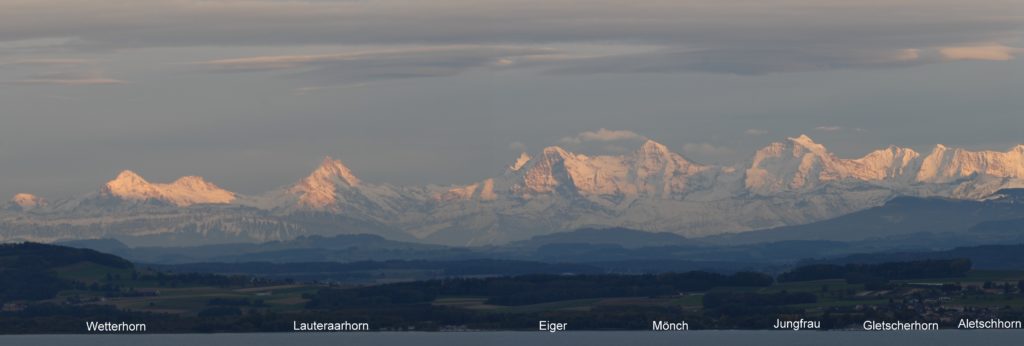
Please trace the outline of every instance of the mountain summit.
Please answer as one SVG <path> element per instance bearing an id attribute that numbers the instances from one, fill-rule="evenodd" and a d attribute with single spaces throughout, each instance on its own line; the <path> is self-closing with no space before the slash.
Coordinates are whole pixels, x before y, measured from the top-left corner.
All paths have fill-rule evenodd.
<path id="1" fill-rule="evenodd" d="M 939 183 L 948 182 L 972 176 L 976 174 L 1001 178 L 1019 178 L 1024 177 L 1024 145 L 1018 145 L 1006 152 L 986 151 L 973 152 L 962 149 L 948 148 L 940 144 L 935 146 L 931 153 L 921 161 L 921 167 L 916 176 L 916 181 Z"/>
<path id="2" fill-rule="evenodd" d="M 808 136 L 802 135 L 795 138 L 790 138 L 785 142 L 775 142 L 757 151 L 750 166 L 747 170 L 745 180 L 746 188 L 752 192 L 764 195 L 789 191 L 797 191 L 814 188 L 824 183 L 843 180 L 862 181 L 883 181 L 890 180 L 903 176 L 916 167 L 917 153 L 910 149 L 896 147 L 875 151 L 863 157 L 855 159 L 842 159 L 835 156 L 823 145 L 816 143 Z"/>
<path id="3" fill-rule="evenodd" d="M 371 220 L 375 223 L 378 218 L 394 217 L 401 207 L 397 206 L 410 199 L 419 200 L 423 197 L 407 195 L 402 189 L 383 184 L 370 184 L 363 182 L 346 166 L 339 160 L 326 156 L 321 164 L 307 176 L 290 186 L 270 193 L 262 204 L 269 208 L 291 212 L 302 211 L 337 213 L 347 214 L 354 218 Z"/>
<path id="4" fill-rule="evenodd" d="M 357 186 L 360 182 L 358 178 L 353 174 L 351 170 L 340 161 L 326 156 L 319 167 L 308 177 L 303 181 L 310 182 L 317 182 L 329 184 L 336 182 L 340 182 L 350 186 Z"/>
<path id="5" fill-rule="evenodd" d="M 402 187 L 360 179 L 341 161 L 327 157 L 306 176 L 289 185 L 258 196 L 240 196 L 192 175 L 168 184 L 151 183 L 132 171 L 124 171 L 105 185 L 98 196 L 129 203 L 114 203 L 89 196 L 47 204 L 32 195 L 18 197 L 0 217 L 0 239 L 15 239 L 2 230 L 37 230 L 16 239 L 55 239 L 123 234 L 127 235 L 186 234 L 220 239 L 279 240 L 310 234 L 370 233 L 435 243 L 470 245 L 503 243 L 550 233 L 584 228 L 613 227 L 672 232 L 687 236 L 700 236 L 809 223 L 881 205 L 898 196 L 934 196 L 963 199 L 982 199 L 1003 188 L 1024 187 L 1024 144 L 1004 152 L 963 150 L 939 145 L 926 154 L 893 145 L 856 158 L 840 158 L 808 136 L 801 135 L 766 145 L 743 163 L 733 166 L 702 165 L 651 139 L 623 154 L 587 155 L 556 146 L 518 155 L 505 170 L 466 185 Z M 140 207 L 141 200 L 162 202 Z M 69 229 L 53 228 L 54 224 L 72 225 Z M 33 213 L 15 213 L 31 209 Z"/>
<path id="6" fill-rule="evenodd" d="M 188 176 L 180 178 L 172 183 L 166 184 L 150 183 L 136 173 L 129 170 L 124 170 L 115 179 L 106 183 L 101 191 L 101 195 L 131 201 L 157 201 L 172 204 L 180 207 L 184 207 L 196 204 L 223 204 L 232 203 L 236 197 L 234 193 L 223 189 L 197 176 Z"/>
<path id="7" fill-rule="evenodd" d="M 691 186 L 688 179 L 711 168 L 693 163 L 659 143 L 649 140 L 628 155 L 602 155 L 592 156 L 572 153 L 558 146 L 547 147 L 534 157 L 523 153 L 497 186 L 508 186 L 508 191 L 497 191 L 523 199 L 530 199 L 539 195 L 555 194 L 569 198 L 584 198 L 606 206 L 612 206 L 625 201 L 645 196 L 670 199 L 681 199 Z"/>
<path id="8" fill-rule="evenodd" d="M 18 193 L 12 197 L 12 198 L 9 202 L 10 209 L 14 209 L 22 211 L 27 211 L 46 206 L 47 202 L 43 199 L 34 195 L 26 193 Z"/>
<path id="9" fill-rule="evenodd" d="M 926 157 L 911 149 L 893 146 L 875 151 L 857 159 L 840 159 L 805 135 L 795 138 L 789 138 L 787 142 L 776 142 L 758 151 L 746 173 L 746 188 L 752 192 L 765 195 L 790 191 L 798 191 L 816 188 L 826 183 L 843 181 L 862 182 L 891 186 L 897 189 L 909 187 L 910 184 L 945 184 L 976 176 L 1005 179 L 1024 179 L 1024 150 L 1017 146 L 1006 152 L 985 151 L 975 152 L 959 149 L 951 149 L 939 144 Z M 994 193 L 997 187 L 988 186 L 976 191 L 969 187 L 956 197 L 978 198 Z"/>
<path id="10" fill-rule="evenodd" d="M 359 186 L 360 180 L 340 160 L 336 160 L 328 156 L 323 161 L 310 175 L 304 178 L 290 188 L 289 192 L 297 197 L 298 203 L 302 206 L 317 210 L 336 210 L 338 199 L 338 191 L 350 189 Z"/>

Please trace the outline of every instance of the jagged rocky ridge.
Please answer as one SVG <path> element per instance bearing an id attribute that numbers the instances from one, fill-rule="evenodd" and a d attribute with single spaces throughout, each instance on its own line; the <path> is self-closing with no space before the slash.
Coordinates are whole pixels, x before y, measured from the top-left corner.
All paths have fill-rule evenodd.
<path id="1" fill-rule="evenodd" d="M 185 177 L 169 184 L 152 183 L 127 170 L 91 195 L 49 203 L 33 195 L 20 194 L 11 201 L 0 222 L 0 240 L 52 240 L 127 236 L 140 243 L 195 243 L 280 240 L 311 234 L 373 233 L 399 239 L 461 245 L 495 244 L 524 239 L 537 235 L 590 227 L 616 227 L 673 232 L 691 237 L 807 223 L 875 206 L 899 195 L 981 199 L 1003 188 L 1024 186 L 1024 144 L 1005 152 L 962 150 L 938 145 L 927 154 L 892 146 L 855 159 L 839 158 L 805 135 L 766 145 L 744 164 L 733 167 L 703 165 L 690 161 L 659 143 L 649 140 L 629 154 L 588 156 L 551 146 L 531 155 L 524 152 L 500 175 L 462 186 L 403 187 L 363 181 L 340 161 L 328 158 L 308 176 L 291 185 L 257 196 L 244 196 L 220 188 L 198 177 Z"/>

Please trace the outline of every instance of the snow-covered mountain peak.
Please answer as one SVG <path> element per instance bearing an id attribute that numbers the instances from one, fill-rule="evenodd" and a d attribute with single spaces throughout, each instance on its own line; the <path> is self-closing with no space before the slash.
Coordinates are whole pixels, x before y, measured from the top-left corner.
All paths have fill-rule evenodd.
<path id="1" fill-rule="evenodd" d="M 198 176 L 184 176 L 174 181 L 174 182 L 170 184 L 179 187 L 194 189 L 198 190 L 216 188 L 216 186 L 211 183 L 207 181 L 203 178 Z"/>
<path id="2" fill-rule="evenodd" d="M 104 187 L 103 192 L 112 196 L 127 199 L 138 200 L 159 199 L 163 196 L 160 190 L 136 173 L 129 170 L 124 170 L 117 175 L 115 179 L 107 182 Z"/>
<path id="3" fill-rule="evenodd" d="M 538 157 L 530 160 L 519 170 L 510 183 L 510 191 L 515 195 L 526 198 L 542 194 L 555 194 L 570 198 L 583 197 L 600 204 L 609 206 L 625 203 L 640 196 L 659 198 L 678 199 L 689 190 L 688 183 L 689 178 L 703 171 L 706 167 L 694 164 L 657 142 L 649 140 L 628 155 L 596 155 L 590 156 L 569 152 L 559 147 L 546 147 Z"/>
<path id="4" fill-rule="evenodd" d="M 520 185 L 513 186 L 513 192 L 531 194 L 544 194 L 554 192 L 557 186 L 573 184 L 568 171 L 574 166 L 580 165 L 574 155 L 557 146 L 550 146 L 543 149 L 538 158 L 529 160 L 518 171 L 522 173 Z"/>
<path id="5" fill-rule="evenodd" d="M 667 154 L 671 152 L 666 146 L 653 140 L 647 139 L 641 146 L 637 151 L 643 153 L 662 154 Z"/>
<path id="6" fill-rule="evenodd" d="M 885 161 L 900 158 L 915 158 L 922 155 L 911 148 L 894 145 L 889 145 L 884 148 L 876 150 L 857 160 L 864 161 Z"/>
<path id="7" fill-rule="evenodd" d="M 788 140 L 799 143 L 807 145 L 819 145 L 811 139 L 808 135 L 804 134 L 800 134 L 799 136 L 795 137 L 789 137 Z"/>
<path id="8" fill-rule="evenodd" d="M 774 143 L 757 151 L 746 174 L 746 186 L 748 190 L 760 194 L 769 194 L 787 191 L 797 191 L 811 189 L 825 182 L 843 180 L 878 181 L 904 176 L 906 172 L 916 168 L 916 160 L 919 155 L 913 150 L 894 146 L 874 151 L 863 157 L 855 159 L 840 159 L 806 135 L 788 138 L 788 143 Z"/>
<path id="9" fill-rule="evenodd" d="M 130 170 L 123 170 L 112 180 L 107 185 L 113 185 L 125 187 L 145 185 L 150 184 L 138 174 Z"/>
<path id="10" fill-rule="evenodd" d="M 189 206 L 195 204 L 225 204 L 233 202 L 236 197 L 234 193 L 220 188 L 200 177 L 192 176 L 183 177 L 169 184 L 150 183 L 136 173 L 129 170 L 124 170 L 115 179 L 107 182 L 102 190 L 100 195 L 128 200 L 138 201 L 155 200 L 172 204 L 181 207 Z"/>
<path id="11" fill-rule="evenodd" d="M 558 159 L 559 160 L 567 158 L 574 156 L 573 154 L 558 146 L 550 146 L 542 149 L 542 155 L 546 158 Z"/>
<path id="12" fill-rule="evenodd" d="M 509 171 L 518 171 L 524 167 L 532 158 L 530 155 L 524 152 L 513 162 L 513 164 L 508 167 Z"/>
<path id="13" fill-rule="evenodd" d="M 10 201 L 11 205 L 16 206 L 19 210 L 25 211 L 45 206 L 47 205 L 47 202 L 43 199 L 37 196 L 31 194 L 25 193 L 17 193 Z"/>
<path id="14" fill-rule="evenodd" d="M 360 183 L 360 179 L 353 174 L 351 170 L 340 161 L 327 156 L 324 159 L 319 167 L 311 173 L 307 180 L 315 180 L 326 183 L 338 181 L 350 186 L 358 186 Z"/>
<path id="15" fill-rule="evenodd" d="M 766 194 L 812 188 L 830 181 L 886 182 L 887 186 L 908 187 L 894 184 L 920 183 L 945 184 L 976 176 L 1003 179 L 1024 179 L 1024 145 L 1018 145 L 1005 152 L 989 151 L 973 151 L 936 144 L 926 156 L 909 148 L 893 146 L 874 151 L 860 158 L 852 159 L 842 159 L 836 157 L 819 144 L 815 143 L 805 136 L 790 138 L 788 143 L 774 143 L 758 151 L 746 175 L 746 187 L 752 192 Z M 995 187 L 988 186 L 982 193 Z"/>
<path id="16" fill-rule="evenodd" d="M 817 174 L 821 168 L 822 159 L 827 159 L 826 155 L 820 155 L 824 148 L 810 140 L 805 134 L 795 138 L 789 138 L 787 143 L 775 142 L 757 151 L 752 160 L 750 167 L 746 170 L 745 185 L 748 190 L 760 194 L 769 194 L 792 189 L 800 189 L 808 186 L 809 180 L 816 180 Z M 820 146 L 821 150 L 810 150 L 815 148 Z"/>
<path id="17" fill-rule="evenodd" d="M 290 195 L 297 199 L 299 209 L 338 211 L 346 208 L 345 205 L 352 194 L 366 196 L 365 194 L 375 194 L 379 193 L 390 196 L 396 194 L 390 188 L 368 184 L 364 185 L 362 181 L 354 175 L 352 171 L 340 161 L 327 156 L 318 167 L 308 176 L 304 178 L 286 190 L 286 195 Z"/>
<path id="18" fill-rule="evenodd" d="M 942 144 L 936 144 L 932 149 L 929 154 L 928 156 L 934 156 L 938 157 L 949 151 L 954 151 L 958 149 L 948 147 Z"/>
<path id="19" fill-rule="evenodd" d="M 653 168 L 653 165 L 660 166 L 666 163 L 671 162 L 676 166 L 671 169 L 680 168 L 688 168 L 684 166 L 696 165 L 681 155 L 672 151 L 666 146 L 652 140 L 647 140 L 644 144 L 633 153 L 633 158 L 637 164 L 649 168 Z"/>
<path id="20" fill-rule="evenodd" d="M 818 155 L 827 155 L 829 154 L 827 149 L 824 145 L 817 143 L 807 135 L 803 134 L 797 137 L 791 137 L 787 139 L 796 147 L 803 148 L 808 150 Z"/>
<path id="21" fill-rule="evenodd" d="M 297 182 L 258 196 L 237 196 L 197 176 L 182 177 L 170 183 L 152 183 L 132 171 L 123 171 L 97 194 L 57 202 L 28 213 L 15 212 L 46 203 L 31 195 L 20 195 L 6 205 L 11 222 L 35 222 L 35 228 L 12 227 L 16 229 L 45 229 L 65 220 L 83 225 L 68 234 L 104 236 L 116 229 L 127 234 L 154 232 L 208 232 L 250 236 L 258 240 L 283 239 L 305 232 L 397 232 L 434 242 L 472 244 L 520 239 L 537 233 L 600 226 L 676 231 L 688 235 L 714 234 L 726 230 L 746 230 L 809 222 L 875 206 L 897 195 L 984 198 L 1003 188 L 1024 188 L 1024 144 L 1001 151 L 973 151 L 938 145 L 921 153 L 905 147 L 883 146 L 858 158 L 840 158 L 806 135 L 779 140 L 758 150 L 749 162 L 727 167 L 697 165 L 660 143 L 649 139 L 628 151 L 616 150 L 614 154 L 592 153 L 585 155 L 554 146 L 518 155 L 502 174 L 464 185 L 399 187 L 360 180 L 342 162 L 328 157 Z M 255 208 L 193 207 L 170 213 L 166 206 L 187 206 L 200 203 L 234 203 Z M 158 214 L 149 203 L 123 203 L 134 201 L 161 201 Z M 112 218 L 92 218 L 99 211 L 111 214 Z M 114 228 L 108 222 L 113 218 L 126 220 Z"/>
<path id="22" fill-rule="evenodd" d="M 922 182 L 940 183 L 949 182 L 975 175 L 981 175 L 999 178 L 1012 178 L 1017 179 L 1024 178 L 1024 148 L 1020 145 L 1016 146 L 1005 152 L 989 151 L 971 151 L 960 149 L 950 149 L 938 144 L 933 151 L 922 160 L 921 168 L 916 177 L 917 181 Z"/>
<path id="23" fill-rule="evenodd" d="M 851 160 L 841 159 L 836 160 L 836 166 L 839 171 L 837 175 L 838 179 L 850 178 L 867 181 L 881 181 L 899 179 L 907 179 L 919 166 L 920 154 L 912 149 L 891 145 L 884 149 L 876 150 L 860 158 Z"/>

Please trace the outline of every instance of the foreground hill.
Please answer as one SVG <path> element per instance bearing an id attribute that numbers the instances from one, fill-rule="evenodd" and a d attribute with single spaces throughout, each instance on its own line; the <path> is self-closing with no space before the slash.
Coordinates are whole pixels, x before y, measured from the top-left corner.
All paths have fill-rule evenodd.
<path id="1" fill-rule="evenodd" d="M 1012 245 L 989 245 L 962 247 L 939 251 L 895 252 L 888 252 L 850 255 L 836 258 L 809 260 L 801 262 L 806 264 L 819 263 L 841 264 L 852 263 L 875 263 L 954 259 L 959 258 L 970 260 L 976 269 L 997 270 L 1019 270 L 1024 268 L 1024 244 L 1014 244 Z"/>
<path id="2" fill-rule="evenodd" d="M 897 239 L 908 244 L 917 243 L 927 247 L 932 240 L 945 238 L 948 242 L 963 241 L 975 244 L 991 243 L 1022 238 L 1024 234 L 1019 227 L 1024 219 L 1024 189 L 1004 189 L 984 200 L 958 200 L 943 198 L 925 198 L 903 197 L 893 199 L 883 205 L 831 219 L 803 225 L 776 228 L 758 231 L 704 238 L 708 242 L 718 244 L 744 244 L 793 240 L 821 240 L 851 242 L 856 241 L 880 241 Z"/>
<path id="3" fill-rule="evenodd" d="M 97 281 L 109 273 L 119 273 L 132 270 L 132 263 L 118 257 L 86 249 L 79 249 L 42 244 L 24 243 L 26 244 L 0 244 L 0 297 L 0 302 L 13 301 L 28 299 L 33 300 L 53 298 L 59 291 L 75 288 L 79 285 Z"/>
<path id="4" fill-rule="evenodd" d="M 142 263 L 242 262 L 343 262 L 429 259 L 438 260 L 482 257 L 471 250 L 388 240 L 382 237 L 374 235 L 361 234 L 359 235 L 338 235 L 330 237 L 318 236 L 303 236 L 291 240 L 260 243 L 238 243 L 174 247 L 158 247 L 152 246 L 130 247 L 114 239 L 82 240 L 61 242 L 57 244 L 73 247 L 87 248 L 110 253 Z"/>

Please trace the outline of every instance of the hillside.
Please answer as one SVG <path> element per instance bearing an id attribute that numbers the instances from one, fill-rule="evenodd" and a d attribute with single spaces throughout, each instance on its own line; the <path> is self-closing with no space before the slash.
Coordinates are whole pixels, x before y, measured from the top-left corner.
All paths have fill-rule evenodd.
<path id="1" fill-rule="evenodd" d="M 86 284 L 100 281 L 111 273 L 123 273 L 132 271 L 133 267 L 132 263 L 118 257 L 91 250 L 31 243 L 21 244 L 0 244 L 0 302 L 23 300 L 36 300 L 54 298 L 59 291 L 73 288 Z"/>
<path id="2" fill-rule="evenodd" d="M 912 243 L 914 237 L 918 237 L 921 244 L 927 244 L 934 237 L 965 238 L 975 244 L 1001 241 L 1010 238 L 1019 238 L 1019 220 L 1024 217 L 1024 205 L 1016 195 L 1020 193 L 1020 189 L 1005 189 L 984 200 L 960 200 L 941 198 L 897 197 L 882 205 L 835 218 L 803 225 L 783 227 L 743 233 L 703 238 L 701 240 L 716 244 L 745 244 L 793 240 L 861 241 L 899 238 Z"/>

